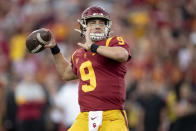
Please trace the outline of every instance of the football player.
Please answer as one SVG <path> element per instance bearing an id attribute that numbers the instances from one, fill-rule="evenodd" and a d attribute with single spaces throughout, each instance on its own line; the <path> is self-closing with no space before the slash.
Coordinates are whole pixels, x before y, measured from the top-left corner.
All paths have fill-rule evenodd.
<path id="1" fill-rule="evenodd" d="M 110 36 L 110 32 L 112 23 L 109 13 L 102 8 L 97 6 L 93 6 L 88 8 L 83 12 L 81 17 L 78 21 L 80 25 L 80 30 L 78 30 L 85 39 L 85 43 L 77 43 L 81 48 L 77 49 L 73 54 L 70 62 L 64 58 L 58 46 L 55 41 L 54 37 L 52 37 L 52 41 L 45 47 L 50 48 L 55 60 L 56 68 L 58 72 L 64 80 L 68 80 L 79 79 L 79 103 L 81 112 L 76 119 L 69 131 L 106 131 L 110 130 L 117 131 L 128 131 L 126 114 L 124 110 L 123 104 L 125 100 L 125 82 L 124 78 L 127 70 L 127 62 L 130 60 L 131 56 L 128 45 L 121 36 Z"/>

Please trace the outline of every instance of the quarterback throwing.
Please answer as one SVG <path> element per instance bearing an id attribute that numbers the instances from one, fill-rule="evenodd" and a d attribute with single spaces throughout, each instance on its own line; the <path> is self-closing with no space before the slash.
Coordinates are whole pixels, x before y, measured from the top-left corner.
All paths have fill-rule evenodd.
<path id="1" fill-rule="evenodd" d="M 80 25 L 80 30 L 78 30 L 85 39 L 85 43 L 77 43 L 81 47 L 74 52 L 70 61 L 65 59 L 61 53 L 59 48 L 55 41 L 53 34 L 49 44 L 44 46 L 47 48 L 50 48 L 52 53 L 54 57 L 56 68 L 58 72 L 64 80 L 68 80 L 79 79 L 79 103 L 81 112 L 76 119 L 74 123 L 69 130 L 70 131 L 127 131 L 127 120 L 123 105 L 125 100 L 125 82 L 124 78 L 126 73 L 127 67 L 127 62 L 130 60 L 131 56 L 128 44 L 125 42 L 121 36 L 110 36 L 110 32 L 112 23 L 109 13 L 102 8 L 97 6 L 93 6 L 88 8 L 83 12 L 81 17 L 78 21 Z"/>

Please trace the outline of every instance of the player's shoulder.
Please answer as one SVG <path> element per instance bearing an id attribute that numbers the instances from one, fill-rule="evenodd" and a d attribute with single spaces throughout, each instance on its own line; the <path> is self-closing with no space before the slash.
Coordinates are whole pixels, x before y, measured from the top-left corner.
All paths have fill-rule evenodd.
<path id="1" fill-rule="evenodd" d="M 109 37 L 106 41 L 106 46 L 112 45 L 116 43 L 123 42 L 124 44 L 124 40 L 122 36 L 111 36 L 113 37 Z"/>
<path id="2" fill-rule="evenodd" d="M 125 39 L 121 36 L 113 36 L 111 42 L 117 42 Z"/>
<path id="3" fill-rule="evenodd" d="M 84 52 L 84 49 L 82 48 L 78 48 L 80 49 L 76 49 L 73 53 L 73 55 L 76 54 L 74 55 L 80 54 Z"/>
<path id="4" fill-rule="evenodd" d="M 76 56 L 80 56 L 83 52 L 84 51 L 83 48 L 78 48 L 80 49 L 77 49 L 73 52 L 72 57 L 73 58 Z"/>

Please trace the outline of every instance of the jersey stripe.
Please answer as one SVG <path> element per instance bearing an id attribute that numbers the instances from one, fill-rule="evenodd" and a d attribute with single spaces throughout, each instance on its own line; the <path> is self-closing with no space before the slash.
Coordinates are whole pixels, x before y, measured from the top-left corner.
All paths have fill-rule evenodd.
<path id="1" fill-rule="evenodd" d="M 106 43 L 106 47 L 108 47 L 110 42 L 111 41 L 113 37 L 111 37 L 107 39 Z"/>
<path id="2" fill-rule="evenodd" d="M 74 60 L 73 59 L 75 54 L 77 50 L 76 49 L 72 55 L 72 62 L 74 65 Z"/>

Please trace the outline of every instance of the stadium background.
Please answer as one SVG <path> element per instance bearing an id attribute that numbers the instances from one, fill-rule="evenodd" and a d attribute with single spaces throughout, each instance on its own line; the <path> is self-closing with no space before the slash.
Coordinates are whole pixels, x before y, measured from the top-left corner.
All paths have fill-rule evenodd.
<path id="1" fill-rule="evenodd" d="M 67 84 L 59 78 L 56 72 L 52 57 L 48 49 L 38 54 L 33 55 L 26 52 L 25 43 L 26 36 L 32 31 L 43 27 L 51 29 L 54 33 L 58 43 L 65 57 L 70 59 L 71 55 L 77 47 L 76 43 L 82 40 L 79 34 L 72 29 L 79 28 L 77 21 L 82 11 L 87 7 L 91 5 L 98 5 L 102 6 L 110 13 L 113 24 L 112 27 L 113 35 L 120 35 L 129 43 L 132 55 L 132 59 L 128 67 L 128 71 L 126 76 L 127 96 L 125 107 L 128 113 L 129 126 L 130 130 L 163 131 L 173 130 L 177 131 L 184 130 L 189 131 L 196 130 L 196 69 L 196 0 L 0 0 L 0 98 L 0 131 L 9 130 L 15 130 L 19 121 L 26 118 L 39 118 L 43 129 L 41 130 L 64 130 L 63 127 L 70 126 L 58 117 L 51 117 L 52 110 L 58 110 L 58 114 L 64 112 L 54 103 L 54 98 L 60 89 Z M 25 115 L 29 110 L 21 110 L 23 104 L 27 104 L 35 106 L 34 115 L 30 116 Z M 72 110 L 73 107 L 64 107 Z M 63 98 L 71 101 L 71 98 Z"/>

